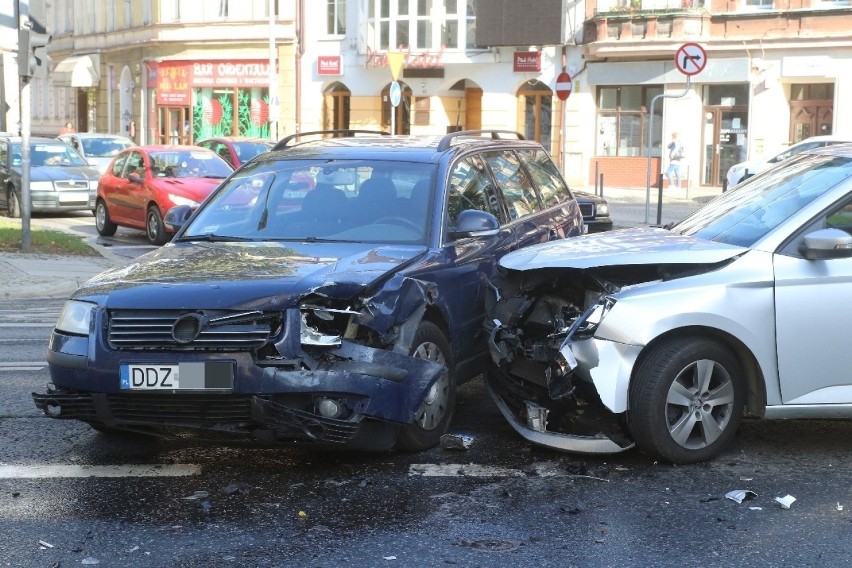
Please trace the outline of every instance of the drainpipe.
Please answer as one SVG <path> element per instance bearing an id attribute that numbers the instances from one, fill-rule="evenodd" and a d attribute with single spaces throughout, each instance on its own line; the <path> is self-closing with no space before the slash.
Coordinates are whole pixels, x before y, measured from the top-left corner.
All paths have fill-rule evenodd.
<path id="1" fill-rule="evenodd" d="M 302 74 L 301 64 L 303 52 L 303 43 L 302 39 L 304 22 L 303 23 L 304 0 L 297 0 L 296 5 L 296 28 L 295 39 L 296 43 L 295 64 L 295 132 L 297 134 L 301 132 L 301 93 L 302 87 L 301 72 Z"/>
<path id="2" fill-rule="evenodd" d="M 269 0 L 268 4 L 269 22 L 269 38 L 268 55 L 269 59 L 268 64 L 269 98 L 270 112 L 269 135 L 270 140 L 274 141 L 278 141 L 278 126 L 280 118 L 279 80 L 277 70 L 276 36 L 275 0 Z"/>

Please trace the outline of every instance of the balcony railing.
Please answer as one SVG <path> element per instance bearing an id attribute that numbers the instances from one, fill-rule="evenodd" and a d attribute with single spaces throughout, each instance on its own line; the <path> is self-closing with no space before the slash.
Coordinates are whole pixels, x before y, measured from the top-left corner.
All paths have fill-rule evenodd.
<path id="1" fill-rule="evenodd" d="M 703 10 L 705 5 L 705 0 L 598 0 L 595 14 L 618 13 L 655 12 L 674 12 Z"/>

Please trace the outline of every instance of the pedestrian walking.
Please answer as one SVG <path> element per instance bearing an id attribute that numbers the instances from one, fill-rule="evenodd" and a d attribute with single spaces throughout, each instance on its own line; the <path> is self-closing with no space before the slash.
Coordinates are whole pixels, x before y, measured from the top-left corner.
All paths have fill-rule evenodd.
<path id="1" fill-rule="evenodd" d="M 669 164 L 666 173 L 669 183 L 669 188 L 676 187 L 679 191 L 681 188 L 681 163 L 685 156 L 684 148 L 678 137 L 678 132 L 672 132 L 672 138 L 667 147 L 669 154 Z"/>

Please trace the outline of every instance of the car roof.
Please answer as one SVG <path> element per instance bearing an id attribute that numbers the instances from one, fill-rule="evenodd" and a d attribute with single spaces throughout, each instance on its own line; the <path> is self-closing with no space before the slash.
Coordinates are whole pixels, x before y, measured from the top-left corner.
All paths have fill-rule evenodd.
<path id="1" fill-rule="evenodd" d="M 127 137 L 122 135 L 106 133 L 81 132 L 79 133 L 74 133 L 62 134 L 58 137 L 75 136 L 81 138 L 110 138 L 126 140 L 131 140 Z"/>
<path id="2" fill-rule="evenodd" d="M 193 145 L 169 145 L 154 144 L 150 145 L 135 146 L 126 148 L 121 152 L 136 151 L 153 152 L 160 151 L 182 151 L 205 152 L 215 153 L 208 149 Z"/>
<path id="3" fill-rule="evenodd" d="M 255 158 L 255 161 L 274 161 L 282 159 L 317 159 L 333 154 L 336 158 L 347 159 L 382 159 L 404 161 L 435 162 L 443 155 L 449 153 L 455 154 L 474 147 L 479 149 L 515 147 L 543 148 L 538 142 L 526 139 L 519 133 L 511 131 L 491 130 L 460 131 L 443 135 L 400 135 L 394 136 L 375 131 L 319 131 L 290 136 L 281 140 L 271 151 Z M 327 135 L 333 132 L 355 133 L 353 135 L 327 138 L 298 142 L 299 137 L 313 135 Z"/>

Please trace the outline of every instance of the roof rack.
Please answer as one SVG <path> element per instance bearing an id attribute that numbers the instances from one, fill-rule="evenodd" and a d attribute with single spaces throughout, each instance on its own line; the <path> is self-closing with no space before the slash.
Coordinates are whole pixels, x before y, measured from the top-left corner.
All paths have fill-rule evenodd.
<path id="1" fill-rule="evenodd" d="M 438 151 L 443 151 L 449 148 L 455 138 L 466 136 L 480 136 L 483 134 L 489 134 L 493 140 L 503 139 L 502 134 L 506 134 L 514 136 L 519 140 L 525 140 L 526 138 L 519 132 L 507 130 L 464 130 L 460 131 L 454 132 L 445 135 L 438 144 Z"/>
<path id="2" fill-rule="evenodd" d="M 272 149 L 273 151 L 285 149 L 291 142 L 309 136 L 325 136 L 330 135 L 336 137 L 353 137 L 357 134 L 364 134 L 390 136 L 388 132 L 377 130 L 340 129 L 339 129 L 333 130 L 324 130 L 296 133 L 281 139 Z"/>

